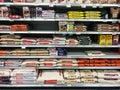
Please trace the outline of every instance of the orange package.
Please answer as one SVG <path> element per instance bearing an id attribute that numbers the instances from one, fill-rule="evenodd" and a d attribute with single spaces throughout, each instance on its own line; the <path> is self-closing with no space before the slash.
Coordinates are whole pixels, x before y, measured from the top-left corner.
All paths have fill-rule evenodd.
<path id="1" fill-rule="evenodd" d="M 82 67 L 89 66 L 89 64 L 78 64 L 79 67 Z"/>
<path id="2" fill-rule="evenodd" d="M 27 25 L 22 24 L 20 25 L 12 25 L 11 28 L 12 31 L 27 31 L 28 27 L 27 29 Z"/>
<path id="3" fill-rule="evenodd" d="M 104 63 L 102 64 L 94 64 L 94 66 L 102 66 L 100 67 L 105 66 L 107 65 Z"/>
<path id="4" fill-rule="evenodd" d="M 89 60 L 85 59 L 78 59 L 78 63 L 83 64 L 89 63 Z"/>

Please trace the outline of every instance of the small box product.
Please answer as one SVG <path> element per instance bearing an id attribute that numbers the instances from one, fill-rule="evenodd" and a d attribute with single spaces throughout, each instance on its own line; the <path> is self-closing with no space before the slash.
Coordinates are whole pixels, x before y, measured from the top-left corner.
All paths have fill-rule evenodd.
<path id="1" fill-rule="evenodd" d="M 117 0 L 108 0 L 108 4 L 116 4 L 117 2 Z"/>
<path id="2" fill-rule="evenodd" d="M 43 10 L 42 13 L 42 18 L 47 19 L 54 19 L 55 17 L 55 11 L 53 10 Z"/>
<path id="3" fill-rule="evenodd" d="M 69 38 L 71 39 L 67 39 L 66 42 L 67 45 L 75 45 L 79 44 L 79 41 L 73 38 Z"/>
<path id="4" fill-rule="evenodd" d="M 42 11 L 43 11 L 41 7 L 36 7 L 36 18 L 42 18 Z"/>
<path id="5" fill-rule="evenodd" d="M 113 35 L 112 38 L 112 44 L 114 45 L 118 45 L 119 43 L 119 35 Z"/>
<path id="6" fill-rule="evenodd" d="M 56 50 L 58 54 L 58 56 L 66 56 L 67 54 L 67 52 L 65 48 L 56 48 Z"/>
<path id="7" fill-rule="evenodd" d="M 57 19 L 67 19 L 68 17 L 66 13 L 56 13 L 55 16 Z"/>
<path id="8" fill-rule="evenodd" d="M 110 8 L 110 12 L 112 20 L 113 19 L 117 19 L 119 17 L 120 9 L 120 8 Z"/>
<path id="9" fill-rule="evenodd" d="M 64 45 L 65 45 L 66 41 L 66 37 L 62 36 L 53 36 L 52 44 L 61 45 L 59 44 Z"/>
<path id="10" fill-rule="evenodd" d="M 87 26 L 86 26 L 82 24 L 76 24 L 74 29 L 76 30 L 74 31 L 81 32 L 87 31 Z"/>
<path id="11" fill-rule="evenodd" d="M 36 18 L 36 8 L 34 7 L 29 7 L 30 11 L 30 18 Z"/>
<path id="12" fill-rule="evenodd" d="M 99 38 L 99 45 L 106 45 L 106 35 L 100 35 Z"/>
<path id="13" fill-rule="evenodd" d="M 112 45 L 112 35 L 106 35 L 106 45 Z"/>
<path id="14" fill-rule="evenodd" d="M 67 31 L 67 21 L 59 21 L 59 31 Z"/>
<path id="15" fill-rule="evenodd" d="M 50 0 L 50 4 L 51 3 L 55 4 L 58 3 L 58 0 Z"/>
<path id="16" fill-rule="evenodd" d="M 61 70 L 41 70 L 38 77 L 37 82 L 39 84 L 64 84 L 65 83 L 64 80 L 63 75 Z"/>
<path id="17" fill-rule="evenodd" d="M 99 3 L 102 4 L 107 4 L 108 2 L 108 0 L 99 0 Z"/>
<path id="18" fill-rule="evenodd" d="M 66 0 L 66 3 L 75 3 L 75 0 Z"/>
<path id="19" fill-rule="evenodd" d="M 30 11 L 29 7 L 23 7 L 23 17 L 26 18 L 30 18 Z"/>
<path id="20" fill-rule="evenodd" d="M 67 22 L 67 31 L 75 31 L 74 28 L 74 22 Z"/>
<path id="21" fill-rule="evenodd" d="M 13 0 L 4 0 L 4 2 L 13 2 Z"/>

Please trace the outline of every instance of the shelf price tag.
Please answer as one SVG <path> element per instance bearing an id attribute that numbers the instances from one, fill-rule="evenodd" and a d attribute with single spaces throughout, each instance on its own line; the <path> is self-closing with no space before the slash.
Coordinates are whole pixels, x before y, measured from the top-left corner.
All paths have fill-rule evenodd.
<path id="1" fill-rule="evenodd" d="M 81 5 L 81 8 L 86 8 L 86 5 L 82 4 L 84 5 Z"/>
<path id="2" fill-rule="evenodd" d="M 65 7 L 71 8 L 71 4 L 69 3 L 65 5 L 67 6 Z"/>
<path id="3" fill-rule="evenodd" d="M 54 3 L 50 3 L 49 6 L 50 7 L 54 7 Z"/>
<path id="4" fill-rule="evenodd" d="M 97 5 L 93 4 L 92 8 L 93 6 L 93 8 L 97 8 Z"/>
<path id="5" fill-rule="evenodd" d="M 6 7 L 10 7 L 10 4 L 6 4 Z"/>
<path id="6" fill-rule="evenodd" d="M 14 35 L 14 31 L 13 33 L 11 30 L 10 35 Z"/>
<path id="7" fill-rule="evenodd" d="M 99 8 L 103 8 L 103 5 L 101 4 L 99 4 Z"/>
<path id="8" fill-rule="evenodd" d="M 67 84 L 67 86 L 72 86 L 72 84 Z"/>
<path id="9" fill-rule="evenodd" d="M 26 47 L 24 46 L 20 47 L 23 49 L 26 49 Z"/>
<path id="10" fill-rule="evenodd" d="M 118 21 L 113 20 L 112 23 L 116 23 Z"/>

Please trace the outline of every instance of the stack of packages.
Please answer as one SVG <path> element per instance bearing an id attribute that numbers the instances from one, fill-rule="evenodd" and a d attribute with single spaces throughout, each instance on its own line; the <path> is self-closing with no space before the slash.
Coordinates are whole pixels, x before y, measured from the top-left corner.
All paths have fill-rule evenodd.
<path id="1" fill-rule="evenodd" d="M 47 44 L 52 44 L 52 39 L 50 38 L 40 38 L 38 39 L 37 40 L 37 44 L 41 44 L 40 45 L 44 44 L 49 45 Z"/>
<path id="2" fill-rule="evenodd" d="M 89 60 L 87 59 L 78 59 L 78 66 L 82 67 L 87 66 L 91 65 L 89 64 Z"/>
<path id="3" fill-rule="evenodd" d="M 15 25 L 11 25 L 11 30 L 14 31 L 27 31 L 28 30 L 28 26 L 25 24 L 13 24 Z"/>
<path id="4" fill-rule="evenodd" d="M 32 45 L 36 44 L 36 39 L 32 38 L 22 38 L 21 40 L 21 44 L 24 45 Z"/>
<path id="5" fill-rule="evenodd" d="M 78 39 L 80 43 L 78 44 L 83 45 L 90 45 L 92 41 L 89 36 L 81 35 L 82 36 L 77 36 L 77 40 Z"/>
<path id="6" fill-rule="evenodd" d="M 46 58 L 44 59 L 40 59 L 39 62 L 40 66 L 47 67 L 53 67 L 57 66 L 56 63 L 57 65 L 57 60 L 56 59 L 52 59 L 48 58 L 50 59 Z"/>
<path id="7" fill-rule="evenodd" d="M 76 24 L 75 27 L 75 31 L 80 32 L 87 31 L 87 26 L 86 26 L 83 24 Z"/>
<path id="8" fill-rule="evenodd" d="M 97 81 L 97 72 L 93 70 L 80 70 L 81 82 L 84 83 L 96 83 Z"/>
<path id="9" fill-rule="evenodd" d="M 23 69 L 17 69 L 13 70 L 13 72 L 11 74 L 11 84 L 36 84 L 37 73 L 35 69 L 33 68 L 27 68 Z"/>
<path id="10" fill-rule="evenodd" d="M 42 13 L 42 18 L 47 19 L 54 19 L 55 15 L 55 11 L 53 10 L 43 10 Z"/>
<path id="11" fill-rule="evenodd" d="M 80 11 L 69 11 L 68 14 L 68 18 L 71 19 L 83 19 L 84 17 L 84 12 Z"/>
<path id="12" fill-rule="evenodd" d="M 116 58 L 115 60 L 111 60 L 112 67 L 113 66 L 120 66 L 120 60 L 119 59 L 117 60 Z"/>
<path id="13" fill-rule="evenodd" d="M 101 60 L 97 59 L 92 59 L 91 61 L 90 59 L 90 64 L 94 66 L 111 66 L 111 64 L 110 60 L 102 59 Z"/>
<path id="14" fill-rule="evenodd" d="M 18 59 L 19 60 L 11 59 L 7 59 L 5 62 L 5 66 L 8 67 L 20 67 L 22 63 L 22 60 Z"/>
<path id="15" fill-rule="evenodd" d="M 41 70 L 38 77 L 37 82 L 39 84 L 64 84 L 65 83 L 64 80 L 63 75 L 61 70 Z"/>
<path id="16" fill-rule="evenodd" d="M 11 70 L 9 69 L 0 69 L 0 84 L 10 84 L 11 83 L 10 78 Z"/>
<path id="17" fill-rule="evenodd" d="M 0 25 L 0 31 L 10 31 L 11 29 L 12 28 L 8 25 Z"/>
<path id="18" fill-rule="evenodd" d="M 61 44 L 59 45 L 64 44 L 65 46 L 66 41 L 66 37 L 58 36 L 54 36 L 53 39 L 52 44 L 56 44 L 58 45 Z"/>
<path id="19" fill-rule="evenodd" d="M 79 41 L 73 38 L 70 38 L 66 40 L 66 44 L 69 45 L 75 45 L 79 44 Z"/>
<path id="20" fill-rule="evenodd" d="M 85 11 L 85 18 L 88 19 L 101 19 L 102 17 L 101 16 L 101 12 L 99 11 Z"/>
<path id="21" fill-rule="evenodd" d="M 0 67 L 4 67 L 5 65 L 5 61 L 4 63 L 5 59 L 0 59 Z"/>
<path id="22" fill-rule="evenodd" d="M 16 49 L 10 52 L 12 53 L 9 55 L 18 56 L 29 56 L 29 50 L 21 49 Z"/>
<path id="23" fill-rule="evenodd" d="M 32 49 L 34 50 L 30 50 L 29 52 L 31 56 L 48 56 L 49 55 L 49 51 L 46 49 Z"/>
<path id="24" fill-rule="evenodd" d="M 78 70 L 64 70 L 63 72 L 65 83 L 69 84 L 78 83 L 80 82 L 80 75 Z"/>
<path id="25" fill-rule="evenodd" d="M 0 38 L 0 44 L 4 44 L 6 45 L 10 44 L 8 45 L 12 44 L 10 45 L 15 44 L 13 45 L 17 44 L 16 45 L 21 43 L 20 37 L 21 38 L 19 35 L 1 35 Z"/>
<path id="26" fill-rule="evenodd" d="M 0 50 L 0 56 L 8 56 L 11 52 L 8 50 Z"/>
<path id="27" fill-rule="evenodd" d="M 68 67 L 74 66 L 78 66 L 77 61 L 76 59 L 59 59 L 57 62 L 57 66 Z"/>
<path id="28" fill-rule="evenodd" d="M 113 31 L 119 31 L 119 24 L 97 24 L 97 28 L 96 26 L 97 31 L 103 31 L 101 32 L 106 31 L 106 32 Z"/>
<path id="29" fill-rule="evenodd" d="M 32 59 L 25 59 L 25 62 L 24 60 L 22 64 L 21 65 L 21 66 L 26 67 L 35 67 L 39 66 L 39 64 L 38 60 L 34 59 L 30 60 Z"/>
<path id="30" fill-rule="evenodd" d="M 120 83 L 120 71 L 118 70 L 99 70 L 97 71 L 98 75 L 98 82 L 101 83 Z"/>

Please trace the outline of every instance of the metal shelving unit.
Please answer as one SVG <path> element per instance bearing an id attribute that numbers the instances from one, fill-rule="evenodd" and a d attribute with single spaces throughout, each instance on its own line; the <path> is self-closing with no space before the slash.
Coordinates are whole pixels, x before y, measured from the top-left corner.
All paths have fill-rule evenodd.
<path id="1" fill-rule="evenodd" d="M 59 58 L 87 58 L 91 59 L 98 58 L 103 59 L 101 58 L 112 59 L 116 59 L 120 58 L 120 54 L 111 52 L 105 52 L 106 55 L 102 56 L 89 56 L 82 52 L 68 52 L 68 55 L 66 56 L 0 56 L 0 58 L 9 59 L 17 59 L 17 58 L 21 59 L 30 58 L 30 59 L 35 58 Z M 115 7 L 120 7 L 120 4 L 72 4 L 68 3 L 63 4 L 45 3 L 0 3 L 1 6 L 40 6 L 57 7 L 66 7 L 70 8 L 71 7 L 78 7 L 85 8 L 90 7 L 94 8 Z M 114 84 L 100 83 L 74 83 L 76 84 L 72 84 L 56 85 L 40 85 L 36 84 L 34 85 L 20 85 L 4 84 L 0 84 L 0 87 L 35 87 L 70 87 L 120 87 L 120 84 L 112 83 Z M 38 21 L 42 22 L 44 21 L 48 22 L 53 21 L 73 21 L 90 22 L 101 22 L 108 23 L 106 22 L 120 23 L 120 19 L 45 19 L 41 18 L 31 19 L 23 19 L 25 18 L 19 19 L 14 19 L 4 18 L 0 18 L 0 21 L 6 21 L 10 22 L 19 21 L 27 21 L 31 22 Z M 0 31 L 0 34 L 78 34 L 76 35 L 85 34 L 111 34 L 113 35 L 120 34 L 120 32 L 99 32 L 95 31 L 77 32 L 68 32 L 50 31 L 44 31 L 32 30 L 30 31 L 24 31 L 26 32 L 19 31 L 15 32 L 11 31 Z M 20 47 L 24 49 L 24 48 L 35 47 L 58 47 L 81 48 L 120 48 L 120 44 L 118 45 L 103 45 L 93 44 L 91 45 L 0 45 L 0 47 L 13 47 L 17 48 Z M 44 70 L 45 69 L 51 69 L 49 70 L 56 69 L 91 69 L 120 69 L 120 67 L 114 66 L 110 67 L 36 67 L 36 68 Z M 0 67 L 1 68 L 15 69 L 22 68 L 26 68 L 24 67 Z"/>

